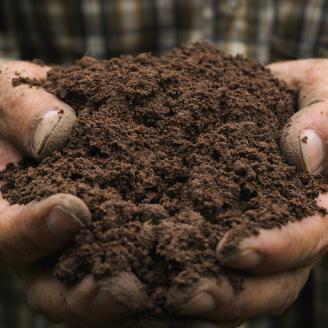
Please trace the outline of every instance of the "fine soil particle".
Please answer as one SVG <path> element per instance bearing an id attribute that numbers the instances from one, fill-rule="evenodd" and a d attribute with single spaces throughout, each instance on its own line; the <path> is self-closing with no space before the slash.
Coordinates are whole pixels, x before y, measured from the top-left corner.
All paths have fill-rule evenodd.
<path id="1" fill-rule="evenodd" d="M 280 227 L 290 221 L 299 220 L 319 210 L 315 201 L 320 189 L 318 183 L 309 175 L 288 164 L 279 151 L 281 129 L 296 109 L 296 94 L 271 75 L 269 71 L 255 61 L 224 54 L 208 43 L 198 43 L 176 49 L 159 58 L 144 53 L 136 57 L 126 56 L 109 60 L 97 60 L 87 56 L 68 68 L 56 67 L 48 75 L 48 79 L 39 84 L 75 109 L 78 116 L 78 123 L 66 147 L 37 164 L 29 160 L 23 161 L 18 169 L 11 164 L 3 174 L 2 193 L 12 203 L 26 203 L 58 193 L 71 193 L 81 198 L 89 207 L 93 217 L 93 225 L 82 230 L 71 245 L 61 255 L 54 265 L 54 274 L 59 280 L 73 285 L 90 273 L 97 279 L 117 276 L 123 272 L 132 272 L 139 278 L 149 298 L 148 314 L 168 313 L 175 292 L 194 288 L 201 277 L 216 279 L 221 275 L 229 276 L 236 289 L 240 284 L 238 279 L 220 266 L 215 256 L 216 246 L 224 234 L 233 227 L 237 232 L 226 251 L 232 250 L 241 238 L 258 232 L 260 228 Z"/>

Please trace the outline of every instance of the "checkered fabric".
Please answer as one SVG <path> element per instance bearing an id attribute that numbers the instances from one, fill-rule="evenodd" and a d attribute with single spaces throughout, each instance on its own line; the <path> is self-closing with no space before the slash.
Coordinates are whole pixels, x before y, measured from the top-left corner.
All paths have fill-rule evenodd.
<path id="1" fill-rule="evenodd" d="M 234 54 L 239 53 L 255 58 L 264 63 L 277 59 L 289 59 L 305 57 L 326 57 L 328 52 L 328 1 L 322 0 L 44 0 L 40 1 L 34 0 L 0 0 L 0 55 L 7 57 L 19 57 L 25 59 L 41 58 L 47 62 L 58 63 L 69 62 L 86 54 L 106 58 L 124 53 L 136 53 L 142 51 L 149 51 L 160 53 L 184 42 L 209 39 L 226 51 Z"/>
<path id="2" fill-rule="evenodd" d="M 143 51 L 161 53 L 181 43 L 206 39 L 210 40 L 223 50 L 233 54 L 240 53 L 266 63 L 276 60 L 312 57 L 328 57 L 328 1 L 324 0 L 0 0 L 0 57 L 28 59 L 40 58 L 48 63 L 68 63 L 85 55 L 107 58 L 125 53 L 133 54 Z M 275 318 L 260 318 L 247 324 L 247 328 L 313 328 L 323 328 L 328 326 L 328 265 L 323 262 L 313 272 L 309 281 L 295 305 L 283 315 Z M 17 279 L 4 267 L 0 267 L 0 328 L 41 328 L 60 327 L 51 324 L 43 317 L 30 311 L 26 305 L 24 294 Z"/>

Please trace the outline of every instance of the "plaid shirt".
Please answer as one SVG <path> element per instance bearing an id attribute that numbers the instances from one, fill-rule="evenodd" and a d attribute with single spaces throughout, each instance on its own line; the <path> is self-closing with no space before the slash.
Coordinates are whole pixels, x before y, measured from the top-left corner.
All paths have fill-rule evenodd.
<path id="1" fill-rule="evenodd" d="M 137 53 L 141 51 L 149 51 L 160 53 L 184 42 L 208 39 L 212 41 L 225 51 L 233 54 L 240 53 L 264 63 L 279 59 L 291 59 L 307 57 L 328 57 L 328 0 L 91 0 L 0 0 L 0 57 L 6 57 L 28 59 L 40 58 L 49 63 L 68 63 L 86 54 L 106 58 L 124 53 Z M 261 318 L 247 324 L 250 328 L 293 327 L 311 327 L 322 328 L 327 326 L 328 318 L 328 266 L 323 262 L 314 271 L 296 304 L 282 316 L 274 318 Z M 50 327 L 45 318 L 35 314 L 26 307 L 24 295 L 18 283 L 12 274 L 3 269 L 0 273 L 0 328 L 41 328 Z"/>
<path id="2" fill-rule="evenodd" d="M 326 57 L 328 52 L 328 1 L 324 0 L 41 0 L 0 0 L 0 55 L 7 57 L 19 57 L 25 59 L 41 58 L 47 62 L 69 62 L 86 54 L 106 58 L 124 53 L 136 53 L 142 51 L 149 51 L 160 53 L 186 41 L 211 40 L 228 53 L 239 53 L 255 58 L 264 63 L 277 59 L 290 59 L 304 57 Z"/>

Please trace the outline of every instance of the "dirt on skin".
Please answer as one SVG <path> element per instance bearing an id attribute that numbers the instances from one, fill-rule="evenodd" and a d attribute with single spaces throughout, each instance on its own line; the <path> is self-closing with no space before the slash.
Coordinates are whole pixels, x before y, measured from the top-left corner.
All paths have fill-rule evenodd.
<path id="1" fill-rule="evenodd" d="M 291 221 L 300 220 L 318 210 L 315 199 L 321 187 L 311 176 L 288 164 L 279 151 L 281 129 L 296 109 L 296 94 L 258 63 L 240 56 L 234 57 L 224 54 L 208 43 L 196 43 L 174 50 L 159 58 L 146 54 L 103 60 L 85 57 L 69 68 L 55 67 L 48 75 L 48 80 L 37 83 L 74 108 L 78 116 L 78 123 L 66 147 L 38 163 L 25 159 L 18 168 L 10 164 L 2 176 L 2 190 L 4 197 L 12 203 L 25 204 L 33 200 L 64 192 L 78 196 L 88 205 L 93 217 L 92 225 L 82 230 L 68 248 L 64 250 L 54 266 L 54 274 L 60 281 L 70 284 L 78 283 L 85 275 L 92 274 L 97 280 L 127 272 L 135 274 L 141 282 L 149 301 L 147 311 L 151 315 L 168 315 L 176 292 L 192 290 L 201 277 L 217 279 L 222 275 L 228 276 L 236 288 L 240 287 L 240 280 L 221 267 L 215 256 L 216 246 L 224 234 L 233 227 L 237 232 L 225 251 L 233 250 L 241 239 L 263 228 L 279 227 Z"/>

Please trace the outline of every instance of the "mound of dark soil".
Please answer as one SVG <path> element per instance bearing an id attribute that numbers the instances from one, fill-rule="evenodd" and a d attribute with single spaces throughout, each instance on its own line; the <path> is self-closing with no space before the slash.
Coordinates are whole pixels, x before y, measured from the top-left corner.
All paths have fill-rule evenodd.
<path id="1" fill-rule="evenodd" d="M 90 273 L 97 279 L 114 276 L 122 272 L 133 272 L 142 283 L 149 298 L 149 313 L 163 313 L 169 309 L 168 295 L 175 297 L 168 290 L 192 289 L 201 277 L 217 278 L 222 274 L 233 276 L 221 267 L 215 256 L 216 246 L 224 234 L 233 227 L 239 227 L 240 235 L 235 241 L 262 228 L 276 227 L 312 214 L 318 209 L 315 201 L 320 187 L 308 174 L 298 171 L 286 162 L 278 149 L 281 129 L 296 109 L 296 95 L 258 63 L 240 56 L 234 57 L 226 55 L 207 43 L 184 46 L 158 58 L 145 53 L 135 57 L 126 56 L 109 60 L 84 58 L 71 67 L 55 67 L 41 85 L 77 110 L 78 124 L 66 147 L 37 164 L 26 159 L 18 169 L 11 166 L 3 173 L 2 193 L 12 203 L 25 203 L 60 192 L 71 193 L 81 198 L 89 207 L 93 216 L 92 226 L 82 230 L 73 243 L 59 258 L 54 269 L 55 276 L 63 282 L 74 284 Z"/>

